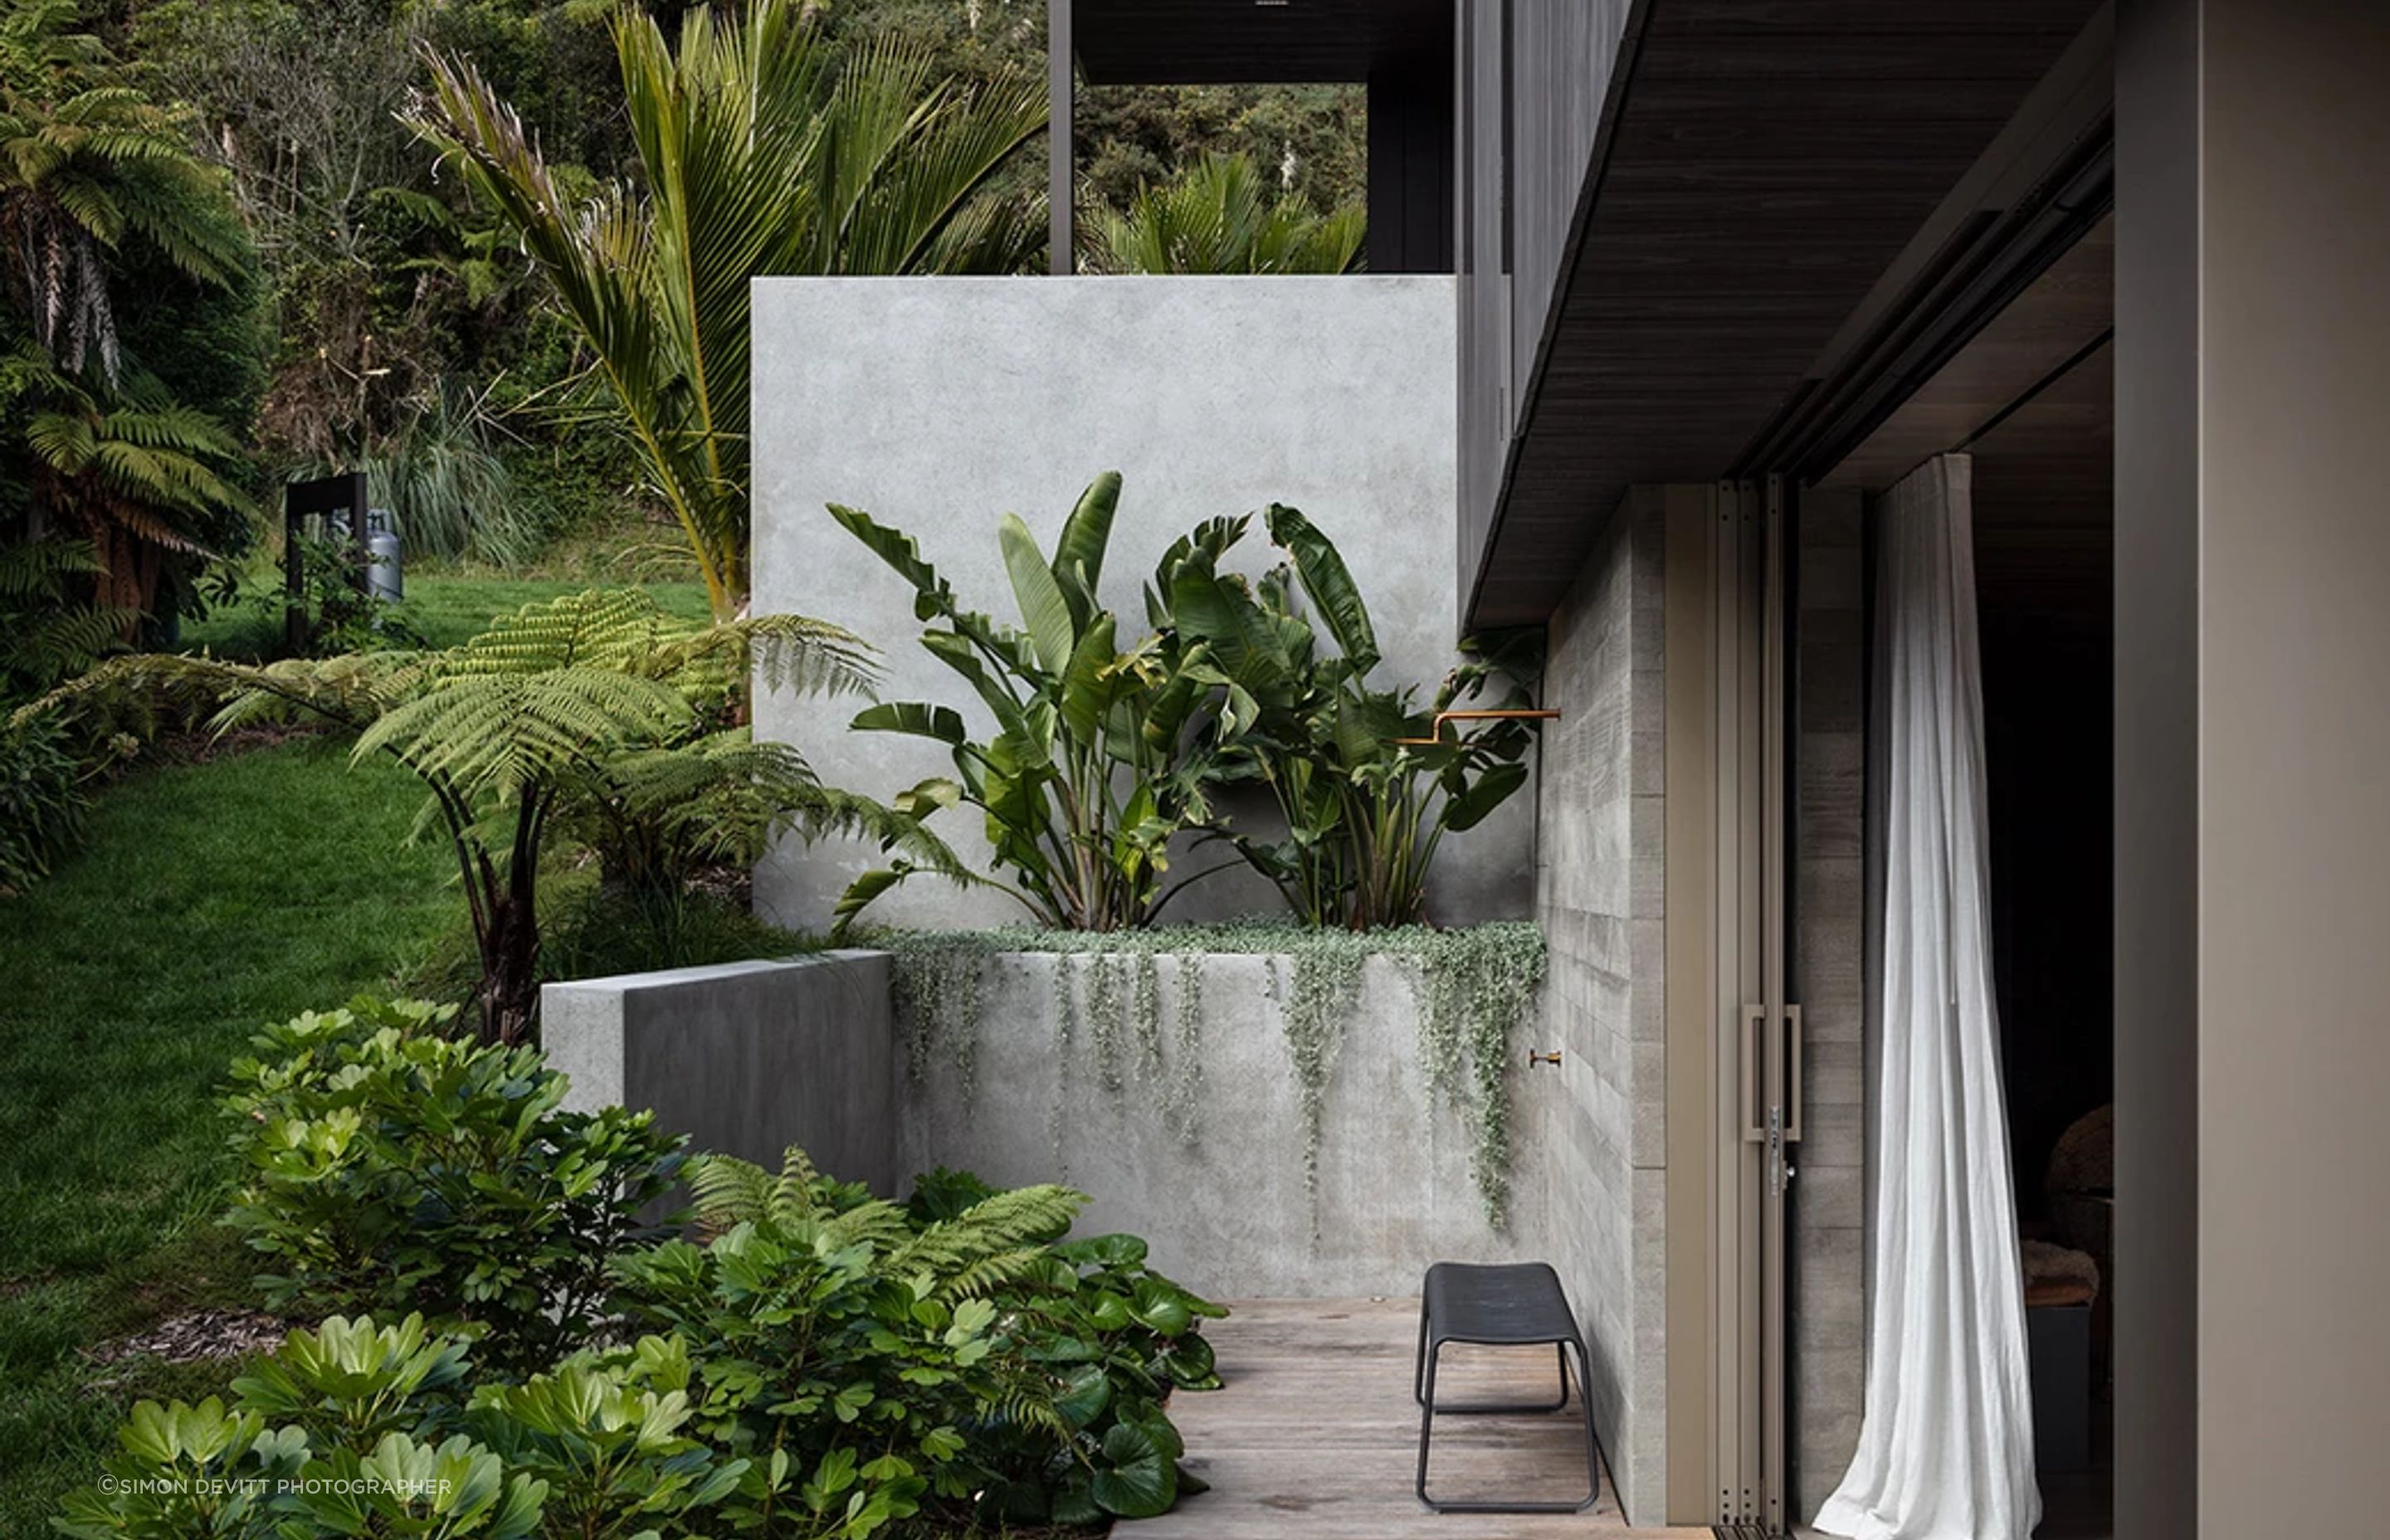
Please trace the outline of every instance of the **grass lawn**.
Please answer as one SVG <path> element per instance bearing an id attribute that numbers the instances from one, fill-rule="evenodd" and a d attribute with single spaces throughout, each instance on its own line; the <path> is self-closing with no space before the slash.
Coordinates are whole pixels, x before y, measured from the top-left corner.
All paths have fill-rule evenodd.
<path id="1" fill-rule="evenodd" d="M 455 646 L 480 633 L 495 616 L 513 612 L 523 605 L 598 587 L 625 585 L 620 582 L 459 574 L 409 576 L 399 615 L 433 647 Z M 218 657 L 255 657 L 270 653 L 280 642 L 280 611 L 252 605 L 220 610 L 204 620 L 185 624 L 180 640 L 185 649 L 211 648 Z M 710 613 L 705 588 L 698 582 L 661 582 L 642 585 L 666 611 L 692 620 L 704 620 Z"/>
<path id="2" fill-rule="evenodd" d="M 196 1397 L 217 1388 L 223 1370 L 152 1368 L 98 1392 L 78 1351 L 195 1304 L 251 1304 L 242 1251 L 216 1225 L 230 1174 L 214 1098 L 226 1065 L 256 1027 L 383 985 L 459 921 L 462 907 L 443 847 L 404 843 L 421 799 L 414 779 L 392 764 L 347 767 L 344 742 L 310 739 L 201 764 L 140 772 L 99 798 L 86 848 L 44 884 L 0 912 L 0 1536 L 41 1535 L 62 1491 L 93 1479 L 124 1409 L 139 1395 Z M 484 601 L 459 596 L 460 613 Z"/>

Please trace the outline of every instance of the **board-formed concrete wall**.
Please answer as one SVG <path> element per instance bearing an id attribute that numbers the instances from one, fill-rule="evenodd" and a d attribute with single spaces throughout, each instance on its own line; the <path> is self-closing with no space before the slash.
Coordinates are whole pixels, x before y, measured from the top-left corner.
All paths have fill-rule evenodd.
<path id="1" fill-rule="evenodd" d="M 1387 660 L 1376 678 L 1433 689 L 1453 661 L 1458 623 L 1448 562 L 1455 545 L 1455 294 L 1449 276 L 1332 277 L 759 278 L 753 288 L 753 609 L 802 613 L 844 624 L 886 652 L 888 699 L 929 699 L 962 707 L 980 733 L 989 725 L 965 684 L 919 648 L 911 589 L 829 519 L 826 503 L 852 505 L 914 535 L 968 606 L 1016 619 L 995 534 L 1000 514 L 1018 512 L 1047 550 L 1082 488 L 1101 470 L 1120 469 L 1125 481 L 1102 589 L 1133 635 L 1144 613 L 1140 589 L 1166 544 L 1201 520 L 1283 502 L 1301 508 L 1339 545 L 1371 608 Z M 827 782 L 881 797 L 953 768 L 940 744 L 846 729 L 855 704 L 774 699 L 760 704 L 758 732 L 799 746 Z M 1533 790 L 1444 847 L 1430 906 L 1440 920 L 1523 917 L 1530 905 Z M 838 842 L 777 850 L 757 871 L 758 907 L 783 923 L 818 927 L 851 878 L 879 863 L 868 845 Z M 919 879 L 873 910 L 890 922 L 951 928 L 1016 921 L 1022 911 L 1001 897 Z M 1207 879 L 1172 905 L 1172 919 L 1219 918 L 1282 907 L 1268 887 L 1240 866 Z M 984 853 L 975 814 L 957 809 L 937 825 L 966 854 Z M 1238 565 L 1258 571 L 1274 555 L 1257 520 Z"/>
<path id="2" fill-rule="evenodd" d="M 1583 1321 L 1592 1366 L 1592 1401 L 1623 1512 L 1638 1524 L 1667 1517 L 1665 738 L 1663 607 L 1665 504 L 1662 488 L 1632 489 L 1550 623 L 1545 699 L 1565 713 L 1546 738 L 1537 916 L 1549 947 L 1541 1044 L 1563 1053 L 1558 1075 L 1525 1100 L 1519 1148 L 1536 1152 L 1521 1216 L 1560 1271 Z"/>
<path id="3" fill-rule="evenodd" d="M 571 1077 L 568 1108 L 645 1107 L 700 1148 L 774 1165 L 787 1144 L 803 1144 L 823 1170 L 896 1196 L 911 1175 L 945 1165 L 1006 1186 L 1064 1181 L 1094 1198 L 1076 1233 L 1128 1230 L 1148 1238 L 1158 1268 L 1214 1297 L 1337 1297 L 1411 1294 L 1433 1260 L 1505 1261 L 1532 1251 L 1533 1230 L 1497 1231 L 1487 1220 L 1469 1169 L 1470 1126 L 1447 1097 L 1431 1097 L 1418 1061 L 1416 1004 L 1397 963 L 1373 957 L 1325 1084 L 1316 1195 L 1305 1187 L 1304 1121 L 1279 1001 L 1293 985 L 1291 958 L 1213 954 L 1155 961 L 1161 1036 L 1150 1057 L 1130 1031 L 1117 1040 L 1108 1077 L 1090 958 L 997 953 L 987 960 L 971 1046 L 933 1037 L 916 1075 L 893 1008 L 887 955 L 838 951 L 811 957 L 547 985 L 542 1037 L 551 1063 Z M 1058 1042 L 1056 967 L 1071 965 L 1074 1031 Z M 1189 969 L 1200 969 L 1194 1053 L 1181 1034 L 1178 1008 Z M 1189 1063 L 1201 1078 L 1186 1095 Z"/>

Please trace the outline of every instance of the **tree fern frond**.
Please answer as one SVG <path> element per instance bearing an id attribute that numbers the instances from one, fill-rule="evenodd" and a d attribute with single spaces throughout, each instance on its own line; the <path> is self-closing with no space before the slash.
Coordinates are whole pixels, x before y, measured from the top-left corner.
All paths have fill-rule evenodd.
<path id="1" fill-rule="evenodd" d="M 940 1279 L 949 1278 L 968 1267 L 1029 1246 L 1046 1244 L 1065 1232 L 1088 1200 L 1086 1195 L 1060 1186 L 1043 1185 L 1000 1191 L 952 1218 L 925 1226 L 887 1258 L 892 1271 L 926 1272 Z"/>

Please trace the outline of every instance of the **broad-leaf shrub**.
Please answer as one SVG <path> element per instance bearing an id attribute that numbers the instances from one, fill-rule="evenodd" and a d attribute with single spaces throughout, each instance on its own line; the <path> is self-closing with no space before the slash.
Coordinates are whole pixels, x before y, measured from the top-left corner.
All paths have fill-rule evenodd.
<path id="1" fill-rule="evenodd" d="M 165 1540 L 202 1534 L 231 1540 L 316 1540 L 320 1537 L 376 1535 L 515 1540 L 535 1535 L 591 1540 L 708 1533 L 712 1508 L 732 1493 L 746 1469 L 686 1435 L 687 1357 L 680 1343 L 651 1340 L 603 1360 L 585 1354 L 524 1384 L 486 1386 L 467 1402 L 469 1346 L 461 1337 L 433 1333 L 418 1315 L 391 1327 L 334 1316 L 318 1331 L 294 1330 L 280 1350 L 234 1384 L 235 1404 L 139 1404 L 99 1484 L 70 1496 L 58 1528 L 83 1540 Z"/>
<path id="2" fill-rule="evenodd" d="M 714 1157 L 692 1171 L 703 1239 L 654 1242 L 636 1216 L 678 1174 L 679 1148 L 638 1115 L 559 1113 L 562 1083 L 533 1052 L 441 1037 L 443 1007 L 364 999 L 270 1030 L 235 1073 L 246 1181 L 234 1219 L 283 1269 L 264 1281 L 276 1303 L 300 1314 L 373 1307 L 301 1328 L 232 1383 L 233 1402 L 139 1405 L 101 1484 L 71 1497 L 58 1528 L 70 1535 L 303 1540 L 336 1535 L 648 1540 L 721 1534 L 842 1540 L 988 1525 L 1083 1525 L 1160 1513 L 1197 1484 L 1178 1468 L 1183 1445 L 1163 1405 L 1171 1390 L 1217 1384 L 1199 1322 L 1221 1311 L 1145 1267 L 1144 1243 L 1124 1235 L 1065 1240 L 1084 1196 L 1055 1186 L 999 1191 L 965 1174 L 932 1173 L 904 1207 L 819 1174 L 795 1150 L 779 1174 Z"/>
<path id="3" fill-rule="evenodd" d="M 1085 1196 L 1052 1186 L 1000 1191 L 964 1173 L 931 1173 L 903 1208 L 817 1174 L 801 1149 L 791 1149 L 777 1177 L 745 1162 L 708 1156 L 694 1173 L 700 1219 L 726 1229 L 705 1249 L 667 1247 L 623 1264 L 632 1312 L 696 1342 L 700 1377 L 714 1377 L 700 1409 L 739 1451 L 790 1447 L 803 1460 L 840 1462 L 838 1430 L 818 1423 L 819 1409 L 868 1430 L 895 1462 L 854 1467 L 851 1503 L 902 1518 L 928 1502 L 969 1500 L 980 1520 L 996 1524 L 1082 1524 L 1159 1514 L 1199 1485 L 1177 1467 L 1183 1445 L 1162 1404 L 1171 1389 L 1217 1385 L 1198 1321 L 1225 1312 L 1144 1267 L 1144 1242 L 1123 1235 L 1063 1241 Z M 836 1494 L 817 1477 L 807 1504 Z"/>
<path id="4" fill-rule="evenodd" d="M 1368 683 L 1381 659 L 1374 626 L 1357 585 L 1332 542 L 1296 509 L 1274 503 L 1263 514 L 1270 538 L 1288 559 L 1256 583 L 1211 564 L 1183 563 L 1155 624 L 1170 626 L 1183 648 L 1206 648 L 1233 679 L 1229 700 L 1250 727 L 1239 739 L 1237 772 L 1262 780 L 1279 805 L 1285 832 L 1266 837 L 1222 825 L 1219 830 L 1259 872 L 1278 886 L 1303 924 L 1360 930 L 1425 922 L 1428 918 L 1428 879 L 1442 838 L 1475 827 L 1526 783 L 1530 730 L 1515 714 L 1458 727 L 1438 714 L 1455 709 L 1515 712 L 1534 707 L 1528 687 L 1541 666 L 1534 643 L 1521 633 L 1465 639 L 1466 657 L 1422 703 L 1413 685 L 1389 688 Z"/>
<path id="5" fill-rule="evenodd" d="M 981 809 L 1001 891 L 1015 898 L 1041 926 L 1100 932 L 1148 926 L 1188 878 L 1170 879 L 1173 839 L 1210 827 L 1215 816 L 1212 796 L 1242 721 L 1214 707 L 1229 680 L 1209 648 L 1151 636 L 1134 642 L 1099 594 L 1122 482 L 1118 472 L 1104 472 L 1081 494 L 1048 558 L 1017 515 L 1000 520 L 997 538 L 1022 622 L 1016 628 L 967 607 L 910 536 L 854 508 L 831 504 L 831 516 L 914 588 L 922 647 L 968 684 L 996 729 L 979 740 L 955 708 L 928 701 L 880 702 L 855 716 L 854 728 L 926 737 L 948 748 L 956 776 L 927 779 L 893 801 L 897 811 L 924 816 L 958 802 Z M 1163 557 L 1149 592 L 1169 593 L 1182 566 L 1212 564 L 1242 526 L 1214 520 L 1175 543 Z M 856 879 L 838 904 L 840 929 L 919 867 L 904 859 Z"/>
<path id="6" fill-rule="evenodd" d="M 452 1011 L 418 1002 L 389 1003 L 362 997 L 345 1009 L 303 1015 L 256 1038 L 260 1055 L 236 1062 L 229 1101 L 243 1180 L 228 1220 L 272 1263 L 260 1280 L 273 1307 L 289 1310 L 424 1314 L 436 1321 L 471 1323 L 485 1333 L 478 1354 L 485 1363 L 518 1372 L 546 1365 L 587 1341 L 602 1317 L 609 1257 L 660 1235 L 639 1213 L 671 1188 L 682 1161 L 681 1140 L 654 1128 L 651 1113 L 561 1111 L 566 1084 L 534 1051 L 441 1035 Z"/>

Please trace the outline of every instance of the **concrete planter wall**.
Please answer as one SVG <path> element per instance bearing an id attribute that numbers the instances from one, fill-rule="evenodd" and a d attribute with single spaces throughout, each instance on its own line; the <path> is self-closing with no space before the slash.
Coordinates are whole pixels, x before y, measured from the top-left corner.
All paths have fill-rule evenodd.
<path id="1" fill-rule="evenodd" d="M 1380 957 L 1366 964 L 1359 1000 L 1330 1068 L 1323 1097 L 1316 1195 L 1305 1188 L 1304 1117 L 1279 998 L 1291 984 L 1291 959 L 1247 954 L 1158 958 L 1160 1063 L 1124 1031 L 1112 1057 L 1120 1086 L 1108 1088 L 1090 1002 L 1097 957 L 1011 953 L 989 959 L 969 1097 L 951 1044 L 934 1044 L 920 1079 L 906 1078 L 902 1150 L 907 1169 L 963 1166 L 1003 1185 L 1062 1179 L 1095 1197 L 1084 1225 L 1090 1230 L 1130 1229 L 1148 1236 L 1161 1268 L 1200 1288 L 1234 1295 L 1336 1296 L 1413 1292 L 1430 1261 L 1508 1259 L 1512 1243 L 1491 1227 L 1469 1170 L 1470 1133 L 1458 1110 L 1431 1097 L 1417 1054 L 1417 1008 L 1398 964 Z M 1177 1007 L 1189 968 L 1199 973 L 1200 1083 L 1183 1129 L 1163 1111 L 1185 1071 Z M 1057 1046 L 1057 968 L 1070 967 L 1076 1021 L 1069 1050 Z"/>
<path id="2" fill-rule="evenodd" d="M 1407 1294 L 1432 1260 L 1510 1260 L 1520 1248 L 1489 1224 L 1468 1166 L 1471 1135 L 1460 1111 L 1430 1095 L 1417 1054 L 1417 1007 L 1398 963 L 1371 958 L 1325 1086 L 1315 1194 L 1304 1184 L 1304 1121 L 1279 999 L 1292 978 L 1290 959 L 1241 954 L 1157 958 L 1160 1041 L 1149 1047 L 1132 1028 L 1114 1037 L 1111 1076 L 1091 999 L 1091 957 L 995 953 L 985 967 L 974 1036 L 933 1032 L 916 1055 L 891 1003 L 885 955 L 839 952 L 814 958 L 549 986 L 545 1035 L 553 1062 L 573 1076 L 572 1105 L 649 1106 L 700 1146 L 762 1159 L 788 1143 L 804 1144 L 829 1170 L 879 1185 L 941 1165 L 971 1170 L 1000 1185 L 1066 1181 L 1094 1197 L 1080 1233 L 1128 1228 L 1149 1238 L 1158 1267 L 1220 1297 Z M 1059 1043 L 1057 968 L 1071 968 L 1073 1031 Z M 1191 1057 L 1177 1010 L 1190 969 L 1199 978 Z M 1201 1070 L 1196 1093 L 1184 1097 L 1189 1058 Z M 1116 968 L 1124 999 L 1134 985 L 1129 966 Z"/>

